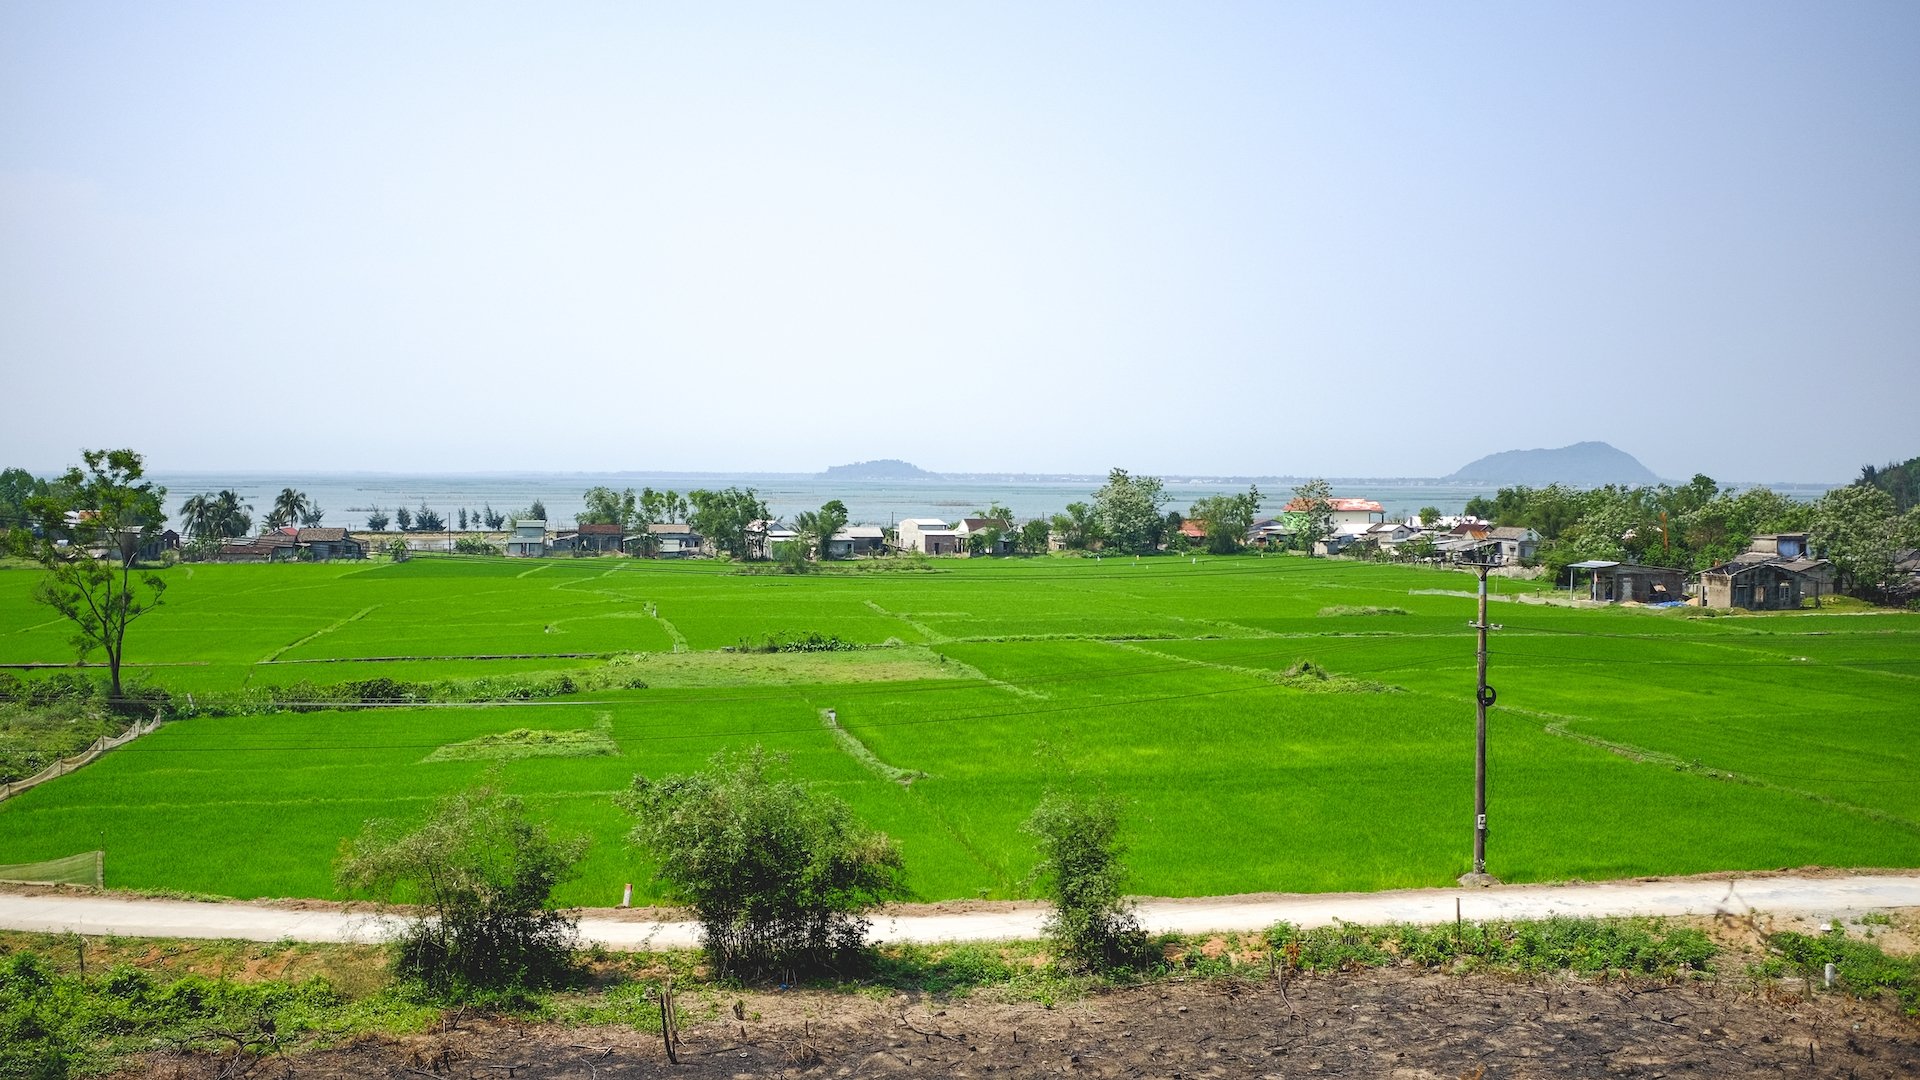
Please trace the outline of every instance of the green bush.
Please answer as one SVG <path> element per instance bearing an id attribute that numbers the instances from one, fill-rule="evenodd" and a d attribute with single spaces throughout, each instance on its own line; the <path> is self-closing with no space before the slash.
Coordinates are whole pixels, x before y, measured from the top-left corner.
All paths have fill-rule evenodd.
<path id="1" fill-rule="evenodd" d="M 1778 974 L 1781 968 L 1793 970 L 1812 981 L 1823 978 L 1826 964 L 1832 963 L 1841 985 L 1849 992 L 1861 997 L 1873 997 L 1885 992 L 1895 996 L 1909 1015 L 1920 1016 L 1920 957 L 1890 957 L 1873 943 L 1849 937 L 1843 929 L 1837 927 L 1826 933 L 1815 936 L 1783 931 L 1768 938 L 1769 949 L 1777 955 L 1769 973 Z"/>
<path id="2" fill-rule="evenodd" d="M 1131 902 L 1122 894 L 1128 871 L 1122 860 L 1125 849 L 1119 838 L 1119 802 L 1108 795 L 1075 795 L 1050 790 L 1023 827 L 1038 840 L 1040 859 L 1033 874 L 1054 907 L 1043 925 L 1066 964 L 1096 971 L 1136 965 L 1143 959 L 1146 941 Z"/>
<path id="3" fill-rule="evenodd" d="M 403 978 L 417 982 L 433 994 L 472 999 L 487 992 L 553 985 L 571 974 L 576 922 L 551 906 L 551 889 L 569 877 L 585 849 L 585 838 L 559 839 L 527 816 L 522 800 L 485 785 L 440 800 L 420 827 L 407 831 L 391 821 L 370 821 L 359 837 L 345 846 L 336 874 L 343 889 L 370 893 L 387 902 L 407 899 L 417 906 L 398 945 L 394 971 Z"/>
<path id="4" fill-rule="evenodd" d="M 890 838 L 860 823 L 845 803 L 784 775 L 783 762 L 757 745 L 742 755 L 717 754 L 703 772 L 654 780 L 638 775 L 621 803 L 638 818 L 630 837 L 657 862 L 656 878 L 692 908 L 703 929 L 706 949 L 717 969 L 726 974 L 796 973 L 833 967 L 864 946 L 867 923 L 860 912 L 878 902 L 901 895 L 902 858 Z"/>

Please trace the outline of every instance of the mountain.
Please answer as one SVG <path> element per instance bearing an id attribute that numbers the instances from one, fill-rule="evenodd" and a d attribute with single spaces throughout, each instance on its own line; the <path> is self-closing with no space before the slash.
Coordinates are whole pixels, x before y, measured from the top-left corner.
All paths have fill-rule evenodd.
<path id="1" fill-rule="evenodd" d="M 919 468 L 911 463 L 896 459 L 880 459 L 869 461 L 831 466 L 818 475 L 823 479 L 858 480 L 890 480 L 939 479 L 940 475 Z"/>
<path id="2" fill-rule="evenodd" d="M 1595 487 L 1610 483 L 1641 485 L 1658 483 L 1658 478 L 1634 457 L 1603 442 L 1589 441 L 1555 449 L 1510 450 L 1489 455 L 1467 465 L 1447 476 L 1444 480 L 1541 486 L 1556 482 L 1577 487 Z"/>

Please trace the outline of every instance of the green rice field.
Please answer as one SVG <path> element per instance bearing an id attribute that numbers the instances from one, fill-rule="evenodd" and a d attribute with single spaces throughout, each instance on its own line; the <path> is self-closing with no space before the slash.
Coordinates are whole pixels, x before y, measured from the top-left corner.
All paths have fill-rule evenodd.
<path id="1" fill-rule="evenodd" d="M 719 750 L 763 743 L 899 841 L 921 899 L 1027 896 L 1034 853 L 1020 826 L 1050 783 L 1101 785 L 1126 799 L 1134 891 L 1157 896 L 1444 885 L 1469 868 L 1472 834 L 1474 607 L 1469 574 L 1291 557 L 956 560 L 918 571 L 748 576 L 724 564 L 602 560 L 417 559 L 404 563 L 173 567 L 164 605 L 130 630 L 128 676 L 186 699 L 279 685 L 618 672 L 576 694 L 530 702 L 193 717 L 169 724 L 76 773 L 0 804 L 0 864 L 106 849 L 109 885 L 239 896 L 330 896 L 337 847 L 369 818 L 418 816 L 431 800 L 495 770 L 543 816 L 594 841 L 564 902 L 611 905 L 627 881 L 648 897 L 650 868 L 623 840 L 627 825 L 612 799 L 633 777 L 691 770 Z M 1808 865 L 1920 867 L 1920 615 L 1818 612 L 1702 618 L 1675 611 L 1572 608 L 1514 601 L 1524 583 L 1498 582 L 1493 612 L 1489 870 L 1506 881 L 1566 880 Z M 66 627 L 30 598 L 35 570 L 0 570 L 0 665 L 71 661 Z M 812 634 L 868 645 L 856 651 L 770 654 L 722 651 L 741 642 Z"/>

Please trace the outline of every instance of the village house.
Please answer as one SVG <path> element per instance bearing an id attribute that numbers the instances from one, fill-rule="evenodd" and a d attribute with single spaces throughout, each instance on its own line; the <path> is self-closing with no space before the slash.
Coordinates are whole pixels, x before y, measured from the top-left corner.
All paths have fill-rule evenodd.
<path id="1" fill-rule="evenodd" d="M 1582 570 L 1588 574 L 1588 600 L 1606 602 L 1628 602 L 1649 604 L 1677 602 L 1683 599 L 1688 574 L 1683 570 L 1607 560 L 1588 560 L 1569 565 L 1568 587 L 1570 595 L 1575 592 Z"/>
<path id="2" fill-rule="evenodd" d="M 1761 610 L 1796 610 L 1807 597 L 1818 606 L 1822 596 L 1833 593 L 1836 575 L 1833 565 L 1826 560 L 1812 558 L 1805 532 L 1754 535 L 1748 551 L 1700 573 L 1700 593 L 1703 605 L 1710 608 Z"/>
<path id="3" fill-rule="evenodd" d="M 1356 498 L 1333 498 L 1328 500 L 1330 508 L 1328 517 L 1334 525 L 1352 523 L 1372 525 L 1385 520 L 1384 507 L 1378 501 Z M 1306 514 L 1310 504 L 1306 500 L 1295 498 L 1284 507 L 1285 512 L 1291 514 Z"/>
<path id="4" fill-rule="evenodd" d="M 837 559 L 880 554 L 885 550 L 885 530 L 877 526 L 848 526 L 840 529 L 828 540 L 826 553 L 828 557 Z"/>
<path id="5" fill-rule="evenodd" d="M 367 552 L 365 542 L 349 534 L 345 528 L 314 527 L 297 529 L 293 534 L 298 557 L 316 560 L 361 559 L 366 557 Z"/>
<path id="6" fill-rule="evenodd" d="M 961 538 L 943 519 L 925 518 L 907 518 L 899 521 L 896 526 L 899 550 L 917 552 L 929 555 L 946 555 L 957 554 L 961 549 Z"/>
<path id="7" fill-rule="evenodd" d="M 554 553 L 565 553 L 578 556 L 620 552 L 625 541 L 624 529 L 616 523 L 591 523 L 581 525 L 574 529 L 555 532 L 548 540 L 548 551 Z"/>
<path id="8" fill-rule="evenodd" d="M 1254 522 L 1249 528 L 1246 538 L 1248 544 L 1267 549 L 1284 548 L 1289 544 L 1296 530 L 1296 525 L 1286 520 L 1273 518 L 1266 518 Z"/>
<path id="9" fill-rule="evenodd" d="M 959 550 L 964 552 L 973 550 L 972 538 L 979 535 L 983 544 L 987 542 L 985 535 L 998 531 L 997 539 L 988 546 L 981 549 L 982 553 L 992 555 L 1007 555 L 1013 552 L 1017 538 L 1011 522 L 1003 519 L 968 517 L 962 519 L 952 530 L 959 543 Z"/>
<path id="10" fill-rule="evenodd" d="M 547 522 L 538 518 L 513 521 L 513 528 L 505 544 L 506 555 L 513 557 L 541 557 L 547 554 L 548 545 Z"/>
<path id="11" fill-rule="evenodd" d="M 662 558 L 680 558 L 695 555 L 701 551 L 703 540 L 687 523 L 655 523 L 648 526 L 649 545 L 654 556 Z"/>
<path id="12" fill-rule="evenodd" d="M 1533 561 L 1537 553 L 1540 536 L 1535 530 L 1525 527 L 1496 526 L 1487 531 L 1486 538 L 1492 542 L 1493 562 L 1510 565 Z"/>

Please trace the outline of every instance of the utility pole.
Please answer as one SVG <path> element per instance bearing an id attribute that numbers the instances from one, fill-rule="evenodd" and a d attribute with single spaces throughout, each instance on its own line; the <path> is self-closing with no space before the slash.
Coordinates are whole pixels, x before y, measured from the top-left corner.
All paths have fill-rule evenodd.
<path id="1" fill-rule="evenodd" d="M 1487 763 L 1487 709 L 1495 702 L 1497 695 L 1487 681 L 1488 651 L 1488 630 L 1501 628 L 1488 623 L 1488 574 L 1493 564 L 1481 561 L 1478 565 L 1477 621 L 1471 624 L 1478 632 L 1477 657 L 1475 789 L 1475 817 L 1472 872 L 1463 882 L 1486 885 L 1492 880 L 1486 872 L 1487 798 L 1486 785 Z"/>

